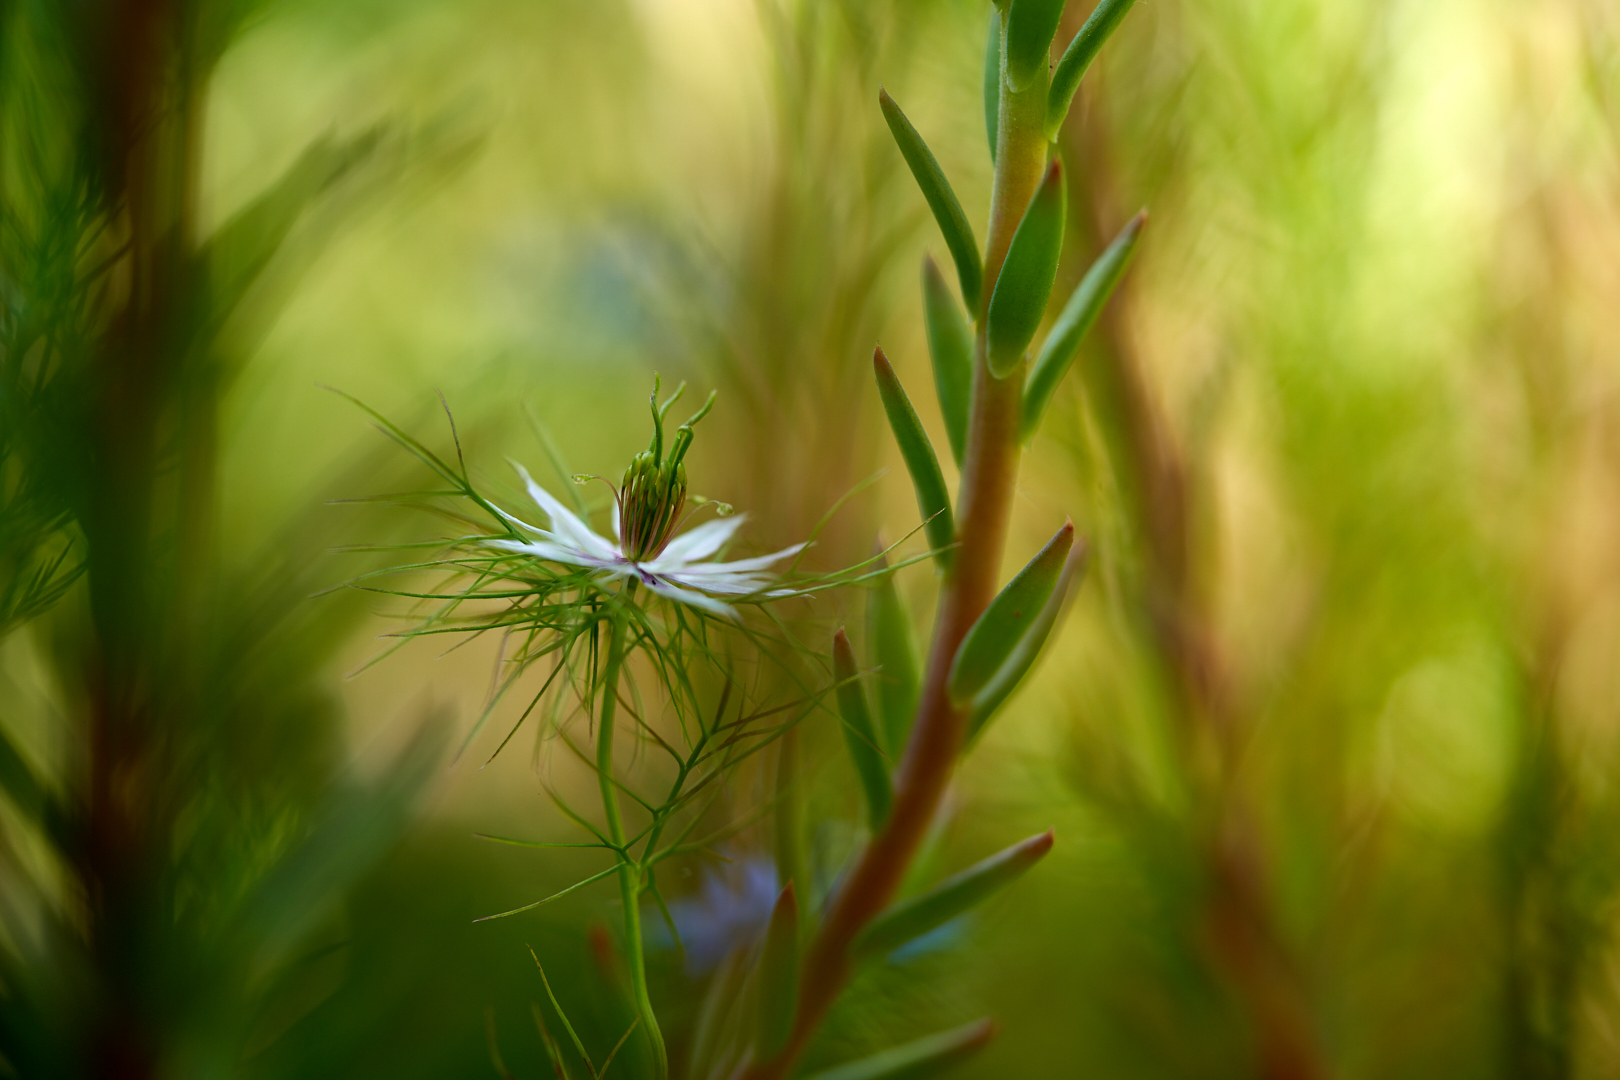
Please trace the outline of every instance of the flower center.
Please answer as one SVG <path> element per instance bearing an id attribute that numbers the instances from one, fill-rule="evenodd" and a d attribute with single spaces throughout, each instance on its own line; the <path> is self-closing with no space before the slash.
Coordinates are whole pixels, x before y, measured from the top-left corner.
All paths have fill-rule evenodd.
<path id="1" fill-rule="evenodd" d="M 634 458 L 624 475 L 621 487 L 621 551 L 624 556 L 635 561 L 653 558 L 663 550 L 675 530 L 686 501 L 687 485 L 684 465 L 671 459 L 658 463 L 650 451 L 643 451 Z"/>
<path id="2" fill-rule="evenodd" d="M 636 455 L 625 472 L 618 495 L 620 514 L 620 550 L 624 557 L 637 562 L 654 558 L 663 551 L 677 528 L 687 501 L 687 481 L 683 461 L 693 439 L 693 426 L 706 415 L 712 406 L 715 396 L 712 392 L 702 408 L 677 429 L 666 456 L 664 450 L 663 423 L 665 415 L 684 390 L 684 382 L 662 406 L 658 403 L 659 384 L 655 375 L 655 387 L 651 400 L 655 434 L 648 449 Z"/>

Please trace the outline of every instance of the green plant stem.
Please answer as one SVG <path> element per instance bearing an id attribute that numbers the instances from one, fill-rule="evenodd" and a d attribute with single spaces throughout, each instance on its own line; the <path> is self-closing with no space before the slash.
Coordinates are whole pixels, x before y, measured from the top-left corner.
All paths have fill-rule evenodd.
<path id="1" fill-rule="evenodd" d="M 602 682 L 601 701 L 597 719 L 597 769 L 602 801 L 610 838 L 620 851 L 619 877 L 623 910 L 626 956 L 629 965 L 636 1009 L 648 1038 L 653 1056 L 655 1080 L 664 1080 L 668 1071 L 666 1047 L 650 1001 L 646 978 L 639 902 L 643 872 L 642 864 L 628 856 L 626 835 L 613 776 L 613 742 L 617 704 L 617 687 L 624 658 L 626 619 L 622 611 L 612 614 L 609 647 Z M 626 603 L 633 597 L 637 583 L 632 578 L 625 590 Z"/>
<path id="2" fill-rule="evenodd" d="M 1045 171 L 1048 147 L 1044 134 L 1047 77 L 1042 73 L 1022 92 L 1012 93 L 1002 79 L 995 178 L 975 346 L 973 394 L 957 514 L 957 557 L 945 577 L 916 720 L 896 777 L 894 803 L 888 823 L 861 854 L 839 892 L 833 897 L 803 962 L 795 1026 L 785 1049 L 774 1057 L 754 1064 L 746 1075 L 751 1080 L 779 1080 L 789 1073 L 849 977 L 852 940 L 891 902 L 934 817 L 964 741 L 967 710 L 953 707 L 945 688 L 948 672 L 961 640 L 994 596 L 1007 531 L 1019 457 L 1020 395 L 1028 362 L 1022 361 L 1002 380 L 991 376 L 985 360 L 985 315 L 1013 234 Z"/>

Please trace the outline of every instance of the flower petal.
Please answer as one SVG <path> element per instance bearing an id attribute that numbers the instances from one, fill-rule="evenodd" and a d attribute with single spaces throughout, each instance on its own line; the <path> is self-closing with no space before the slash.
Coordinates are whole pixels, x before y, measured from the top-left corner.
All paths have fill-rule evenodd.
<path id="1" fill-rule="evenodd" d="M 612 569 L 616 559 L 602 559 L 567 545 L 548 540 L 527 542 L 499 539 L 483 541 L 488 546 L 518 554 L 530 555 L 543 560 L 594 569 Z"/>
<path id="2" fill-rule="evenodd" d="M 552 533 L 536 526 L 532 525 L 492 504 L 491 508 L 504 520 L 520 529 L 547 539 L 553 539 Z"/>
<path id="3" fill-rule="evenodd" d="M 688 562 L 713 555 L 733 535 L 743 522 L 746 515 L 738 515 L 717 519 L 696 527 L 672 539 L 659 556 L 647 564 L 651 569 L 668 568 L 673 569 Z"/>
<path id="4" fill-rule="evenodd" d="M 722 563 L 691 563 L 681 569 L 682 574 L 730 574 L 764 569 L 786 557 L 796 554 L 809 545 L 805 543 L 800 543 L 768 555 Z"/>
<path id="5" fill-rule="evenodd" d="M 681 588 L 667 580 L 644 575 L 641 579 L 649 590 L 672 601 L 689 605 L 729 619 L 737 619 L 737 612 L 731 605 L 698 592 Z"/>
<path id="6" fill-rule="evenodd" d="M 772 584 L 772 579 L 762 576 L 742 574 L 701 576 L 689 574 L 684 570 L 662 574 L 666 580 L 692 588 L 714 593 L 733 595 L 748 595 L 761 592 Z"/>
<path id="7" fill-rule="evenodd" d="M 619 553 L 613 543 L 597 535 L 578 517 L 561 502 L 535 482 L 525 468 L 518 462 L 510 461 L 525 483 L 529 495 L 547 514 L 557 538 L 589 554 L 605 559 L 616 557 Z"/>

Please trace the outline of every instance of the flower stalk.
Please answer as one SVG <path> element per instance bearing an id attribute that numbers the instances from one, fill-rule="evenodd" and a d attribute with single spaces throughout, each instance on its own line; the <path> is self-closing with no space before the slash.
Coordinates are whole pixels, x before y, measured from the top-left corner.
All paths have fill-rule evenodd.
<path id="1" fill-rule="evenodd" d="M 626 613 L 616 610 L 610 616 L 609 646 L 602 679 L 601 697 L 597 718 L 596 762 L 602 803 L 609 836 L 620 856 L 618 873 L 623 911 L 626 958 L 630 969 L 634 1006 L 653 1058 L 655 1080 L 664 1080 L 668 1072 L 667 1053 L 648 990 L 643 950 L 640 904 L 644 871 L 642 863 L 627 854 L 628 841 L 614 778 L 613 753 L 619 677 L 625 658 Z M 626 603 L 632 602 L 638 581 L 630 579 L 623 589 Z"/>

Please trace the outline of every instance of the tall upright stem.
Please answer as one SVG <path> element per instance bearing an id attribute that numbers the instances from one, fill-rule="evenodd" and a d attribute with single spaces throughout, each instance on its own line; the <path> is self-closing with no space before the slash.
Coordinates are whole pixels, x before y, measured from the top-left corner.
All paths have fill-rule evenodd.
<path id="1" fill-rule="evenodd" d="M 630 857 L 613 772 L 613 742 L 617 704 L 617 687 L 623 663 L 626 619 L 621 611 L 612 615 L 609 647 L 602 683 L 601 700 L 597 718 L 597 768 L 601 796 L 610 838 L 617 848 L 620 860 L 619 877 L 623 910 L 626 957 L 629 965 L 636 1011 L 648 1039 L 653 1056 L 655 1080 L 664 1080 L 668 1071 L 666 1047 L 649 997 L 645 968 L 639 902 L 643 872 L 640 863 Z M 632 598 L 637 584 L 633 578 L 626 587 L 626 603 Z"/>
<path id="2" fill-rule="evenodd" d="M 946 690 L 948 671 L 963 638 L 994 596 L 1007 532 L 1019 458 L 1018 421 L 1026 364 L 1022 362 L 1003 379 L 992 376 L 985 361 L 985 315 L 1014 233 L 1044 173 L 1048 152 L 1044 129 L 1048 77 L 1043 73 L 1021 92 L 1008 89 L 1003 58 L 995 177 L 978 320 L 969 433 L 957 505 L 957 556 L 945 577 L 915 722 L 895 780 L 895 799 L 888 823 L 863 851 L 827 910 L 803 962 L 795 1025 L 785 1049 L 772 1059 L 754 1064 L 747 1074 L 749 1080 L 780 1080 L 800 1056 L 850 975 L 849 948 L 858 932 L 890 904 L 937 810 L 964 740 L 966 711 L 953 705 Z"/>

